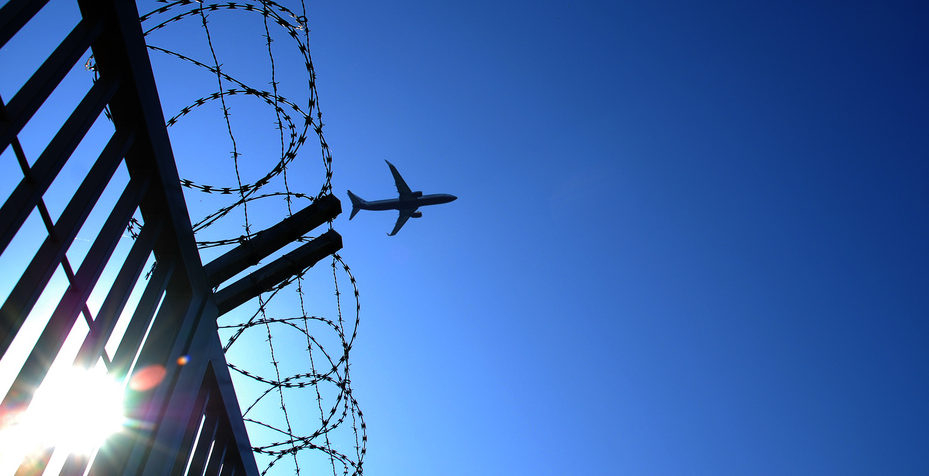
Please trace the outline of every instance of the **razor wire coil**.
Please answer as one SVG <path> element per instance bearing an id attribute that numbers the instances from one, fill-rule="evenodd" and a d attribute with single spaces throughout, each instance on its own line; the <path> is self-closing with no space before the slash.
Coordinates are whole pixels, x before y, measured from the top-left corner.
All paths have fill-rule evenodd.
<path id="1" fill-rule="evenodd" d="M 184 177 L 180 184 L 191 193 L 201 193 L 231 200 L 192 220 L 200 250 L 245 243 L 253 233 L 248 207 L 266 203 L 286 203 L 285 216 L 292 216 L 295 200 L 309 203 L 332 192 L 332 154 L 325 139 L 316 86 L 316 75 L 310 54 L 306 7 L 300 0 L 299 13 L 271 0 L 206 4 L 191 0 L 181 0 L 164 4 L 140 16 L 149 50 L 214 76 L 214 90 L 204 92 L 172 114 L 165 122 L 170 131 L 200 107 L 206 110 L 218 102 L 229 142 L 236 183 L 218 185 Z M 331 283 L 336 293 L 330 316 L 306 311 L 306 294 L 320 284 L 304 270 L 261 295 L 252 309 L 237 311 L 239 322 L 219 321 L 220 331 L 227 334 L 224 345 L 231 370 L 251 386 L 254 397 L 241 404 L 262 476 L 286 459 L 298 474 L 326 467 L 335 475 L 362 475 L 367 442 L 366 423 L 351 387 L 349 355 L 358 332 L 360 317 L 360 298 L 356 279 L 340 255 L 334 254 L 331 261 Z M 231 60 L 218 51 L 211 30 L 216 20 L 211 15 L 234 12 L 261 16 L 270 73 L 270 89 L 258 88 L 231 74 L 221 59 Z M 244 180 L 239 167 L 255 165 L 241 149 L 228 100 L 237 97 L 256 99 L 274 112 L 275 124 L 279 154 L 255 180 Z M 272 33 L 281 30 L 302 62 L 306 92 L 300 99 L 283 97 Z M 290 170 L 305 157 L 302 149 L 311 133 L 317 136 L 322 164 L 322 181 L 317 192 L 292 191 Z M 196 21 L 209 48 L 210 59 L 195 59 L 196 54 L 158 45 L 156 33 Z M 232 356 L 240 349 L 253 354 L 258 350 L 246 345 L 248 340 L 254 341 L 259 332 L 264 337 L 268 367 L 261 370 L 250 369 L 251 360 L 236 361 Z M 276 340 L 295 337 L 303 340 L 303 371 L 293 371 L 290 362 L 284 362 Z M 354 315 L 344 316 L 340 282 L 347 279 L 352 291 Z M 225 232 L 233 227 L 218 225 L 232 218 L 241 209 L 243 234 Z M 293 405 L 311 405 L 316 413 L 310 426 Z M 202 238 L 208 229 L 228 236 Z M 279 407 L 276 413 L 267 412 L 271 399 Z M 129 234 L 137 234 L 138 225 L 130 223 Z M 297 241 L 312 239 L 306 235 Z M 297 308 L 297 312 L 282 311 Z"/>

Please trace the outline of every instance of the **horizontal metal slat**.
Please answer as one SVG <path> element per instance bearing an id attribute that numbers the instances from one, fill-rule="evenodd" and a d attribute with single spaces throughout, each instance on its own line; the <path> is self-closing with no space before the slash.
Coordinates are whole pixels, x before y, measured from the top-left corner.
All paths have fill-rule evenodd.
<path id="1" fill-rule="evenodd" d="M 21 325 L 50 279 L 58 265 L 63 259 L 68 248 L 105 188 L 131 143 L 135 133 L 131 130 L 118 132 L 113 136 L 63 212 L 61 217 L 54 227 L 53 234 L 45 240 L 17 283 L 7 300 L 0 309 L 0 353 L 5 353 Z"/>
<path id="2" fill-rule="evenodd" d="M 32 180 L 23 179 L 0 209 L 0 253 L 4 250 L 53 181 L 72 153 L 117 89 L 119 81 L 113 80 L 101 80 L 96 83 L 80 103 L 31 168 Z"/>
<path id="3" fill-rule="evenodd" d="M 218 315 L 222 315 L 264 292 L 268 291 L 288 278 L 300 273 L 323 258 L 336 252 L 342 248 L 342 237 L 334 230 L 330 230 L 318 237 L 220 290 L 214 294 L 218 309 Z"/>
<path id="4" fill-rule="evenodd" d="M 219 419 L 220 413 L 217 409 L 217 398 L 211 398 L 202 414 L 195 413 L 190 416 L 199 420 L 201 416 L 205 417 L 202 428 L 196 446 L 192 448 L 192 456 L 187 474 L 198 475 L 204 474 L 204 470 L 206 465 L 210 450 L 217 433 L 220 423 Z M 215 393 L 214 386 L 209 384 L 209 379 L 205 379 L 201 387 L 201 391 L 206 391 L 210 393 Z M 179 469 L 178 464 L 184 465 L 184 460 L 179 459 L 176 461 L 175 472 Z"/>
<path id="5" fill-rule="evenodd" d="M 164 261 L 157 261 L 155 270 L 150 279 L 145 289 L 127 328 L 111 361 L 111 374 L 118 378 L 124 377 L 128 372 L 133 360 L 137 354 L 147 331 L 152 323 L 155 313 L 175 268 L 175 260 L 171 259 Z"/>
<path id="6" fill-rule="evenodd" d="M 4 409 L 30 401 L 35 388 L 45 377 L 48 370 L 72 328 L 91 291 L 103 269 L 122 232 L 141 199 L 148 185 L 147 177 L 130 182 L 119 199 L 76 274 L 77 288 L 73 283 L 65 293 L 16 377 L 0 407 Z"/>
<path id="7" fill-rule="evenodd" d="M 6 117 L 4 122 L 0 128 L 0 151 L 3 151 L 27 123 L 68 73 L 103 30 L 103 23 L 99 20 L 89 28 L 85 20 L 81 20 L 70 33 L 7 104 L 5 113 Z"/>
<path id="8" fill-rule="evenodd" d="M 161 365 L 168 371 L 161 383 L 155 388 L 141 395 L 137 405 L 138 413 L 127 416 L 150 426 L 147 431 L 133 436 L 132 441 L 127 441 L 128 448 L 120 455 L 113 455 L 111 463 L 125 474 L 141 474 L 155 446 L 154 439 L 164 425 L 180 425 L 186 428 L 186 419 L 163 418 L 167 414 L 190 414 L 171 404 L 178 393 L 184 393 L 184 404 L 190 404 L 192 394 L 201 382 L 204 368 L 208 364 L 202 348 L 197 350 L 198 357 L 182 367 L 177 364 L 176 358 L 188 351 L 206 302 L 205 296 L 180 292 L 176 288 L 185 286 L 185 275 L 175 272 L 170 283 L 164 300 L 138 358 L 136 368 L 144 368 L 150 365 Z M 166 456 L 171 454 L 169 448 L 177 445 L 157 446 L 158 451 L 168 452 L 160 455 L 159 463 L 171 466 L 174 459 L 166 460 Z M 157 474 L 169 474 L 165 471 Z"/>
<path id="9" fill-rule="evenodd" d="M 0 47 L 2 47 L 46 4 L 48 0 L 11 0 L 0 9 Z"/>
<path id="10" fill-rule="evenodd" d="M 76 365 L 89 366 L 96 362 L 102 353 L 104 347 L 112 332 L 117 320 L 125 305 L 152 251 L 154 243 L 163 228 L 164 219 L 152 223 L 148 223 L 143 226 L 114 282 L 93 322 L 93 326 L 81 347 L 76 360 Z"/>

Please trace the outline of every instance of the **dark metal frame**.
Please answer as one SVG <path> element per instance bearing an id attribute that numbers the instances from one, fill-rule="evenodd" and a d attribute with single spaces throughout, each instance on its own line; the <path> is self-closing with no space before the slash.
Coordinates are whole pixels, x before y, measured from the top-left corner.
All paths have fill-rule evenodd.
<path id="1" fill-rule="evenodd" d="M 49 233 L 0 310 L 0 354 L 6 352 L 56 270 L 63 269 L 69 280 L 68 288 L 0 405 L 0 411 L 13 411 L 26 405 L 81 314 L 91 328 L 74 363 L 88 367 L 103 359 L 111 375 L 124 380 L 131 370 L 160 365 L 167 372 L 158 387 L 137 394 L 131 417 L 142 423 L 141 429 L 113 437 L 92 463 L 91 474 L 100 474 L 258 474 L 217 331 L 215 317 L 282 280 L 280 271 L 269 266 L 214 295 L 211 288 L 258 261 L 256 257 L 236 250 L 204 271 L 195 243 L 135 5 L 124 0 L 77 0 L 83 19 L 6 105 L 0 99 L 0 153 L 11 146 L 23 170 L 23 179 L 0 208 L 0 253 L 5 251 L 30 215 L 37 209 Z M 99 78 L 31 167 L 16 137 L 88 48 L 92 48 Z M 50 217 L 42 198 L 79 143 L 107 106 L 116 131 L 56 222 Z M 65 255 L 80 229 L 120 165 L 124 163 L 131 177 L 76 273 Z M 145 221 L 95 317 L 85 304 L 137 209 Z M 45 5 L 46 0 L 12 0 L 0 9 L 0 48 Z M 294 274 L 341 247 L 341 237 L 332 231 L 303 247 L 305 258 L 283 258 L 286 273 Z M 116 352 L 109 357 L 103 349 L 139 280 L 148 280 Z M 324 201 L 325 216 L 311 216 L 312 228 L 341 212 L 337 202 Z M 82 474 L 88 462 L 72 455 L 64 465 L 63 474 Z M 141 277 L 147 261 L 153 254 L 158 265 L 146 279 Z M 292 239 L 277 239 L 274 250 Z M 190 356 L 189 361 L 178 361 L 178 356 Z M 47 462 L 51 452 L 39 457 Z"/>

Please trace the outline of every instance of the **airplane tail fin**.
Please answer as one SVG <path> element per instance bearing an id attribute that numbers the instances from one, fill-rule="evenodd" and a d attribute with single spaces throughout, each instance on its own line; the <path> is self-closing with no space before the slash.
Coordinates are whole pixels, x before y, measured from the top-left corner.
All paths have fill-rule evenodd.
<path id="1" fill-rule="evenodd" d="M 350 221 L 357 213 L 366 203 L 366 201 L 360 198 L 355 195 L 350 191 L 347 192 L 352 203 L 352 211 L 350 217 Z"/>

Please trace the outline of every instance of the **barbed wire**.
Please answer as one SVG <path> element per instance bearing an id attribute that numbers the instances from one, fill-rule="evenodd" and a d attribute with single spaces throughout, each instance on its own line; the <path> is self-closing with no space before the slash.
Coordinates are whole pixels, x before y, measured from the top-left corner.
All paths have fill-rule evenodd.
<path id="1" fill-rule="evenodd" d="M 292 216 L 295 200 L 309 203 L 332 192 L 332 155 L 323 133 L 322 115 L 319 109 L 315 72 L 309 50 L 306 5 L 300 0 L 299 14 L 271 0 L 246 1 L 208 4 L 192 0 L 156 1 L 164 4 L 140 16 L 149 50 L 210 73 L 215 85 L 176 111 L 166 122 L 168 128 L 177 126 L 194 110 L 218 103 L 231 152 L 236 184 L 216 185 L 184 177 L 180 184 L 191 192 L 232 199 L 192 222 L 201 250 L 244 243 L 253 235 L 248 206 L 285 202 L 284 216 Z M 360 297 L 356 280 L 342 257 L 334 253 L 331 260 L 331 282 L 335 296 L 329 314 L 307 312 L 305 294 L 318 291 L 320 278 L 304 270 L 261 295 L 251 309 L 238 308 L 235 313 L 240 322 L 219 323 L 230 369 L 249 383 L 245 392 L 237 388 L 243 407 L 243 415 L 263 475 L 287 458 L 297 475 L 327 466 L 334 475 L 361 475 L 367 440 L 365 420 L 351 388 L 349 356 L 358 332 L 360 320 Z M 269 90 L 256 87 L 233 75 L 222 60 L 230 60 L 220 39 L 210 28 L 223 28 L 211 15 L 226 12 L 260 15 L 270 72 Z M 275 141 L 279 146 L 279 157 L 269 162 L 256 179 L 246 179 L 241 167 L 258 165 L 241 147 L 229 100 L 240 97 L 256 99 L 274 111 Z M 291 42 L 305 74 L 305 97 L 287 99 L 282 93 L 273 32 L 279 32 Z M 318 193 L 293 192 L 289 175 L 294 164 L 305 163 L 300 152 L 312 130 L 318 138 L 324 175 Z M 186 24 L 195 19 L 210 53 L 208 60 L 196 59 L 197 54 L 155 44 L 158 32 Z M 251 345 L 259 337 L 266 342 L 268 368 L 256 369 L 254 359 L 234 360 L 237 355 L 254 355 L 259 349 Z M 216 225 L 241 208 L 244 235 L 228 236 L 232 227 Z M 343 317 L 341 286 L 347 278 L 355 305 L 354 316 Z M 274 343 L 283 338 L 288 349 L 295 335 L 303 341 L 304 351 L 301 362 L 294 362 L 293 350 L 286 352 Z M 304 411 L 309 399 L 315 399 L 316 416 L 310 417 Z M 201 238 L 207 228 L 227 236 Z M 249 73 L 256 69 L 255 55 L 247 57 Z M 137 224 L 130 224 L 129 233 L 135 235 Z M 297 241 L 313 239 L 305 235 Z M 232 60 L 244 59 L 238 53 Z"/>
<path id="2" fill-rule="evenodd" d="M 296 157 L 297 149 L 305 142 L 308 129 L 312 127 L 319 139 L 324 167 L 326 171 L 326 180 L 318 196 L 331 193 L 332 163 L 331 152 L 322 131 L 321 115 L 317 103 L 316 75 L 308 46 L 308 32 L 306 25 L 305 4 L 301 0 L 302 14 L 298 16 L 288 9 L 270 0 L 259 1 L 260 5 L 233 2 L 206 5 L 192 0 L 178 0 L 139 17 L 142 23 L 159 15 L 167 14 L 174 8 L 193 5 L 191 9 L 174 15 L 158 23 L 144 31 L 145 36 L 186 18 L 201 14 L 205 9 L 211 12 L 223 10 L 253 12 L 261 15 L 266 19 L 272 16 L 275 24 L 285 29 L 288 36 L 293 39 L 302 58 L 306 72 L 309 95 L 306 113 L 298 106 L 277 93 L 277 81 L 272 80 L 273 92 L 252 87 L 221 71 L 219 63 L 210 66 L 181 53 L 149 44 L 147 48 L 168 54 L 207 70 L 224 80 L 234 83 L 240 87 L 225 91 L 220 90 L 198 99 L 167 121 L 168 126 L 174 125 L 180 116 L 186 115 L 191 109 L 202 106 L 211 100 L 220 99 L 226 94 L 239 94 L 254 95 L 274 102 L 276 113 L 282 114 L 293 134 L 296 129 L 288 115 L 276 105 L 280 102 L 288 105 L 304 118 L 304 129 L 296 138 L 291 135 L 291 143 L 281 158 L 280 167 L 275 167 L 266 178 L 248 186 L 226 187 L 201 185 L 191 180 L 184 182 L 184 186 L 209 193 L 224 189 L 252 191 L 267 184 L 267 180 L 283 171 L 289 161 Z M 293 19 L 298 25 L 292 25 L 282 14 Z M 301 40 L 299 31 L 303 31 L 305 40 Z M 311 117 L 315 106 L 316 118 Z M 224 109 L 224 118 L 229 111 Z"/>

